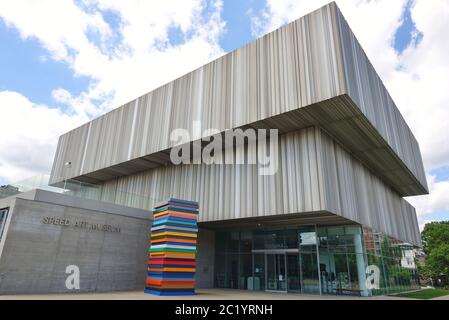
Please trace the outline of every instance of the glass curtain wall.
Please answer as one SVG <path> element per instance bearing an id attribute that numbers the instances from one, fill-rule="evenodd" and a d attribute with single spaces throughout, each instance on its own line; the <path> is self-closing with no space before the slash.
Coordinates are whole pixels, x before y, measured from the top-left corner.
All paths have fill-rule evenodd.
<path id="1" fill-rule="evenodd" d="M 349 290 L 353 288 L 358 290 L 359 282 L 360 270 L 364 271 L 365 267 L 361 239 L 361 230 L 359 226 L 331 228 L 317 228 L 313 226 L 301 226 L 301 227 L 277 230 L 224 231 L 216 233 L 216 242 L 215 287 L 222 288 L 253 290 L 266 290 L 314 294 L 327 293 L 335 293 L 338 288 L 343 287 Z M 356 252 L 361 255 L 356 257 Z"/>
<path id="2" fill-rule="evenodd" d="M 311 294 L 320 294 L 320 284 L 318 264 L 317 255 L 317 237 L 316 230 L 314 226 L 305 226 L 299 228 L 298 231 L 299 255 L 300 259 L 300 275 L 302 288 L 301 292 Z"/>
<path id="3" fill-rule="evenodd" d="M 362 240 L 361 229 L 359 226 L 338 226 L 334 227 L 318 228 L 321 289 L 323 294 L 349 294 L 366 296 L 369 295 L 366 286 L 366 277 L 365 272 L 366 266 Z"/>
<path id="4" fill-rule="evenodd" d="M 346 225 L 344 226 L 302 226 L 294 228 L 275 230 L 221 231 L 216 233 L 215 287 L 251 290 L 266 290 L 314 294 L 342 294 L 367 296 L 373 294 L 385 294 L 413 289 L 419 286 L 417 269 L 414 260 L 414 247 L 359 225 Z"/>
<path id="5" fill-rule="evenodd" d="M 363 232 L 367 258 L 368 263 L 367 270 L 367 284 L 373 295 L 377 295 L 388 294 L 419 289 L 419 276 L 417 268 L 414 247 L 410 244 L 399 241 L 393 238 L 369 228 L 364 227 Z"/>
<path id="6" fill-rule="evenodd" d="M 3 208 L 5 209 L 0 209 L 0 241 L 2 238 L 3 232 L 5 224 L 6 224 L 6 220 L 9 209 L 7 208 Z"/>

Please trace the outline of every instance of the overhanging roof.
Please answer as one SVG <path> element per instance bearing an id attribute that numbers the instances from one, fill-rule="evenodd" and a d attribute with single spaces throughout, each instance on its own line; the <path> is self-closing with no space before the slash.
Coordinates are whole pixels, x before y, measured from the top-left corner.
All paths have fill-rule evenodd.
<path id="1" fill-rule="evenodd" d="M 169 152 L 174 143 L 169 140 L 170 132 L 177 128 L 191 129 L 193 120 L 201 121 L 202 128 L 213 128 L 223 131 L 233 128 L 277 128 L 283 133 L 314 125 L 322 128 L 402 196 L 423 194 L 428 192 L 419 146 L 413 135 L 334 2 L 208 64 L 60 137 L 52 172 L 53 176 L 71 178 L 88 182 L 99 182 L 169 164 Z M 63 165 L 70 161 L 73 165 L 68 168 Z"/>

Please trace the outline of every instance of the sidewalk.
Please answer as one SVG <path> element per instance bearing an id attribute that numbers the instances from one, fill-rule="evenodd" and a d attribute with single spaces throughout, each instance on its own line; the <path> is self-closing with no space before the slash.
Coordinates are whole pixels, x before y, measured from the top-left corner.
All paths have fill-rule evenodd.
<path id="1" fill-rule="evenodd" d="M 432 300 L 448 300 L 449 302 L 449 295 L 445 295 L 447 296 L 443 296 L 431 299 Z"/>
<path id="2" fill-rule="evenodd" d="M 320 296 L 316 295 L 290 294 L 262 292 L 226 289 L 198 289 L 197 294 L 193 296 L 171 297 L 163 297 L 146 294 L 140 291 L 135 291 L 103 293 L 58 294 L 24 295 L 14 295 L 0 296 L 0 300 L 404 300 L 405 298 L 386 296 L 364 297 L 325 295 Z M 439 299 L 444 298 L 449 299 L 449 296 L 437 298 Z"/>

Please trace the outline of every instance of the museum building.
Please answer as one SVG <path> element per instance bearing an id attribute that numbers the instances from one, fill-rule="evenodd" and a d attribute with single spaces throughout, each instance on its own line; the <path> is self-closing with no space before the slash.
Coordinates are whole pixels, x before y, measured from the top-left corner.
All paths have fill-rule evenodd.
<path id="1" fill-rule="evenodd" d="M 403 197 L 427 194 L 428 190 L 419 146 L 414 136 L 336 4 L 333 2 L 276 30 L 61 136 L 56 151 L 49 186 L 65 190 L 63 195 L 53 196 L 42 194 L 20 200 L 30 207 L 37 198 L 61 207 L 60 215 L 67 217 L 73 214 L 108 220 L 106 234 L 99 230 L 92 236 L 70 227 L 51 225 L 53 232 L 71 232 L 67 237 L 77 242 L 80 251 L 82 241 L 104 241 L 100 249 L 107 258 L 100 261 L 107 278 L 86 259 L 79 262 L 82 276 L 84 264 L 92 284 L 87 291 L 123 290 L 144 287 L 146 245 L 152 210 L 158 202 L 171 198 L 199 202 L 197 264 L 195 278 L 197 288 L 225 288 L 311 294 L 350 294 L 366 296 L 410 290 L 419 286 L 416 265 L 402 263 L 421 242 L 415 210 Z M 223 157 L 256 158 L 261 149 L 244 133 L 250 130 L 277 129 L 277 139 L 268 138 L 270 146 L 275 143 L 276 172 L 263 176 L 259 164 L 207 163 L 190 158 L 182 164 L 172 164 L 171 151 L 180 145 L 171 139 L 172 132 L 180 128 L 193 133 L 182 145 L 201 151 L 209 147 L 204 138 L 217 140 L 233 130 L 243 133 L 243 143 L 234 142 L 223 147 Z M 14 251 L 14 243 L 8 240 L 8 232 L 23 232 L 11 206 L 6 204 L 8 197 L 0 201 L 0 225 L 5 225 L 0 250 L 0 274 L 7 264 L 4 254 Z M 31 231 L 42 236 L 49 230 L 37 221 Z M 78 206 L 86 212 L 72 213 L 63 208 Z M 114 283 L 118 273 L 122 276 L 122 286 Z M 69 262 L 71 256 L 67 253 L 66 259 L 61 268 Z M 206 134 L 208 128 L 216 129 L 214 134 Z M 59 280 L 51 278 L 56 289 Z M 133 260 L 131 269 L 126 263 Z M 121 250 L 111 249 L 112 244 Z"/>

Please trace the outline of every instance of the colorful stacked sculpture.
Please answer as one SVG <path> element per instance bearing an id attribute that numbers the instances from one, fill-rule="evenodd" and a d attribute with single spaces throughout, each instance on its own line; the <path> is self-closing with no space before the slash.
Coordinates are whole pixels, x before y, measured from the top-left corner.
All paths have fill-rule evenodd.
<path id="1" fill-rule="evenodd" d="M 153 213 L 153 224 L 151 230 L 151 243 L 149 251 L 148 268 L 145 293 L 160 295 L 191 295 L 195 294 L 195 279 L 196 263 L 195 259 L 197 240 L 197 233 L 198 203 L 196 202 L 170 198 L 167 202 L 157 205 Z"/>

